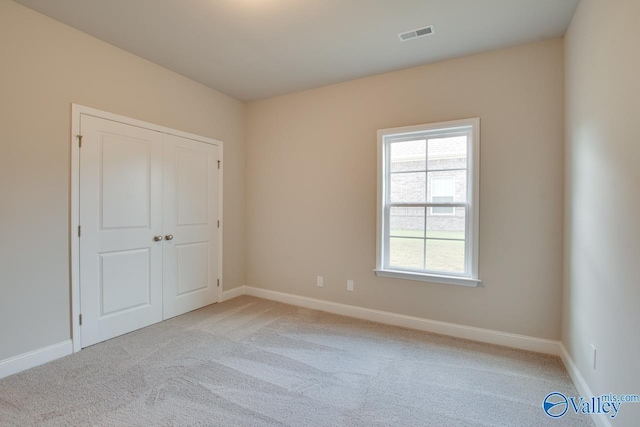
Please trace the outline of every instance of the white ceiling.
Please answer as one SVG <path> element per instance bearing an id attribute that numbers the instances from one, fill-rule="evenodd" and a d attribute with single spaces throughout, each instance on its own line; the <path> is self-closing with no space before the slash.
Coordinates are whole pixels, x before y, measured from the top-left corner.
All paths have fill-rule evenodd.
<path id="1" fill-rule="evenodd" d="M 446 59 L 564 35 L 579 0 L 54 0 L 14 0 L 24 5 L 105 41 L 243 101 L 250 101 Z M 398 33 L 423 27 L 434 24 L 436 34 L 402 43 L 398 40 Z"/>

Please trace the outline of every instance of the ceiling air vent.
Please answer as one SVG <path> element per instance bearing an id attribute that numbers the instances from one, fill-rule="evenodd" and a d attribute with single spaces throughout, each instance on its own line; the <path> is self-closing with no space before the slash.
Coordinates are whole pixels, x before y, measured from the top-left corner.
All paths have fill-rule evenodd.
<path id="1" fill-rule="evenodd" d="M 417 38 L 422 37 L 433 34 L 434 30 L 433 26 L 430 26 L 398 34 L 402 42 Z"/>

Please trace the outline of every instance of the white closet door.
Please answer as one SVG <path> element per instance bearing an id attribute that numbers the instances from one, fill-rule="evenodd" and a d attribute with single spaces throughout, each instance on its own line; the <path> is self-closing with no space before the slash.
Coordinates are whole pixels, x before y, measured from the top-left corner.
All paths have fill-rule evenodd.
<path id="1" fill-rule="evenodd" d="M 163 262 L 163 279 L 164 319 L 169 318 L 199 308 L 217 301 L 218 258 L 218 224 L 218 182 L 219 176 L 218 163 L 219 155 L 217 146 L 166 134 L 165 140 L 164 193 L 163 227 L 165 234 Z"/>
<path id="2" fill-rule="evenodd" d="M 83 347 L 138 329 L 162 320 L 162 241 L 153 240 L 162 237 L 162 208 L 163 134 L 116 122 L 83 115 L 81 119 L 82 147 L 80 151 L 80 179 L 79 222 L 81 226 L 80 249 L 80 300 L 82 317 L 81 338 Z"/>

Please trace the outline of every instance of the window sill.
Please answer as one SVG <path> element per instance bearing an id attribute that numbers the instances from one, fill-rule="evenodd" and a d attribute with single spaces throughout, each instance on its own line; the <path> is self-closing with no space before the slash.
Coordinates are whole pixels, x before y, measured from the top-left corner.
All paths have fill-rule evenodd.
<path id="1" fill-rule="evenodd" d="M 471 287 L 476 287 L 482 282 L 478 279 L 474 279 L 463 277 L 428 274 L 404 271 L 383 269 L 375 269 L 374 271 L 377 276 L 394 278 L 427 282 L 438 283 Z"/>

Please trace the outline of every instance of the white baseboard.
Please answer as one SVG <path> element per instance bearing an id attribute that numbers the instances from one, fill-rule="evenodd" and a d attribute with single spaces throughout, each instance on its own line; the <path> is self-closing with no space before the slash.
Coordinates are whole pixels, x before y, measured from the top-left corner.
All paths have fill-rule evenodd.
<path id="1" fill-rule="evenodd" d="M 520 349 L 559 356 L 560 354 L 560 342 L 551 340 L 455 324 L 360 307 L 332 302 L 247 286 L 243 290 L 244 294 L 298 306 L 371 321 L 465 339 Z"/>
<path id="2" fill-rule="evenodd" d="M 222 295 L 222 302 L 241 296 L 245 294 L 245 286 L 240 286 L 235 288 L 234 288 L 227 291 L 224 291 Z"/>
<path id="3" fill-rule="evenodd" d="M 43 364 L 71 354 L 72 354 L 72 341 L 68 340 L 63 342 L 35 350 L 0 361 L 0 379 L 20 372 Z"/>
<path id="4" fill-rule="evenodd" d="M 566 349 L 563 343 L 560 343 L 560 357 L 578 392 L 579 396 L 589 397 L 594 396 L 590 388 Z M 613 427 L 608 417 L 604 414 L 600 414 L 598 415 L 593 415 L 592 418 L 597 427 Z"/>

